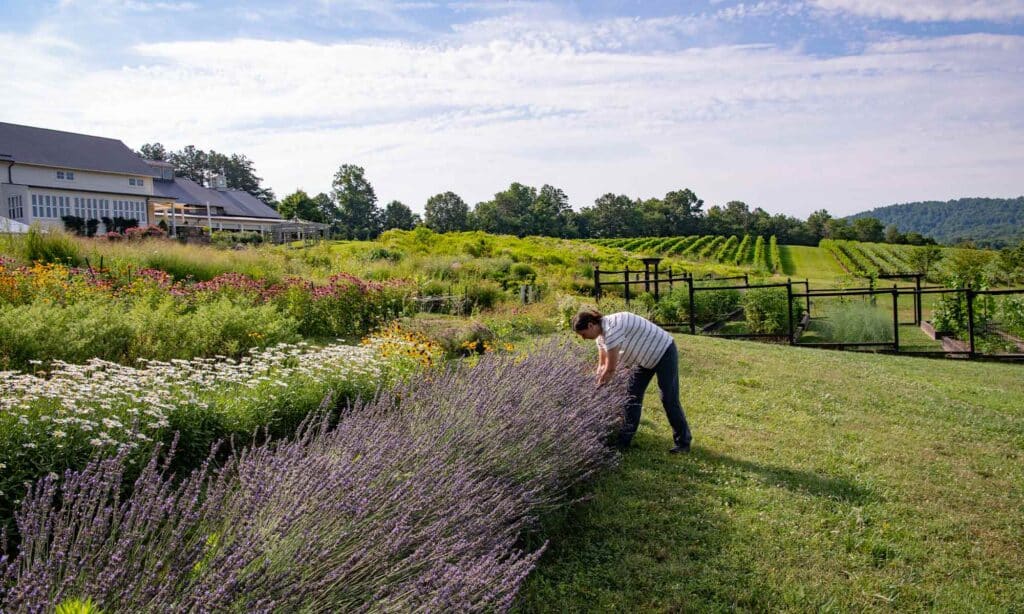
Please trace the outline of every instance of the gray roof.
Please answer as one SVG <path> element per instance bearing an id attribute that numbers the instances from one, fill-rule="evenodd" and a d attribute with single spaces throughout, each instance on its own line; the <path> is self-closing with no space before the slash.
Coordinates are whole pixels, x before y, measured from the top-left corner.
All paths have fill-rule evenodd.
<path id="1" fill-rule="evenodd" d="M 22 163 L 72 169 L 134 175 L 155 176 L 160 175 L 120 140 L 0 122 L 0 160 L 12 159 L 17 163 Z"/>
<path id="2" fill-rule="evenodd" d="M 174 199 L 180 203 L 195 205 L 210 205 L 223 207 L 226 215 L 230 216 L 281 219 L 280 215 L 273 209 L 254 196 L 242 190 L 216 190 L 205 187 L 190 179 L 183 177 L 176 177 L 173 181 L 157 179 L 153 181 L 154 196 Z"/>

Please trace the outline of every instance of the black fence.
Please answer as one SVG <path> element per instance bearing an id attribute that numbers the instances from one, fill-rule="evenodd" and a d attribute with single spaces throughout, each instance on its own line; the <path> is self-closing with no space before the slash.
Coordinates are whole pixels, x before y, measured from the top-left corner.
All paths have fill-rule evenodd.
<path id="1" fill-rule="evenodd" d="M 726 338 L 762 339 L 815 348 L 869 351 L 931 357 L 1024 361 L 1024 340 L 1005 330 L 1001 321 L 978 317 L 977 302 L 1001 296 L 1024 295 L 1024 289 L 997 289 L 949 288 L 923 285 L 923 275 L 879 275 L 878 279 L 914 282 L 909 285 L 878 288 L 873 278 L 866 287 L 839 289 L 811 288 L 808 280 L 752 284 L 748 275 L 719 278 L 712 277 L 696 278 L 688 271 L 660 270 L 655 259 L 648 259 L 644 269 L 603 271 L 598 268 L 594 272 L 594 297 L 599 303 L 608 288 L 621 288 L 627 306 L 644 292 L 660 302 L 665 292 L 686 287 L 686 320 L 657 322 L 665 328 Z M 732 321 L 743 317 L 742 307 L 708 323 L 698 322 L 696 314 L 697 294 L 704 292 L 740 291 L 741 293 L 760 288 L 785 288 L 788 309 L 784 331 L 769 333 L 742 332 L 738 333 L 720 332 Z M 834 298 L 840 301 L 865 300 L 874 307 L 891 311 L 891 339 L 875 341 L 817 341 L 800 339 L 813 322 L 825 319 L 815 313 L 819 304 Z M 933 295 L 961 297 L 966 306 L 966 332 L 960 335 L 937 330 L 923 318 L 925 298 Z M 918 326 L 921 330 L 912 334 L 930 336 L 938 347 L 930 348 L 901 339 L 901 326 Z M 1002 341 L 1003 350 L 997 351 L 978 345 L 979 326 L 984 326 L 986 338 L 994 337 Z M 900 321 L 900 300 L 912 299 L 911 321 Z M 803 311 L 799 321 L 796 314 Z"/>

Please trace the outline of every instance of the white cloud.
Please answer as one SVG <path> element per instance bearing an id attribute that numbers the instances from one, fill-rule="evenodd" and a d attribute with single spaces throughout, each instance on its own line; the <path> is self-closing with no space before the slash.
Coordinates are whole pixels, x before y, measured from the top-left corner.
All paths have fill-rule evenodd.
<path id="1" fill-rule="evenodd" d="M 1024 18 L 1024 0 L 810 0 L 814 4 L 829 11 L 840 11 L 862 16 L 875 18 L 894 19 L 911 22 L 966 21 L 971 20 L 994 21 L 1006 21 Z"/>
<path id="2" fill-rule="evenodd" d="M 248 154 L 280 196 L 299 186 L 314 192 L 327 189 L 336 166 L 348 162 L 364 165 L 383 202 L 396 197 L 419 209 L 430 194 L 451 189 L 475 203 L 515 181 L 562 186 L 578 207 L 609 191 L 646 197 L 689 186 L 711 204 L 738 198 L 769 210 L 804 215 L 822 206 L 840 214 L 897 201 L 975 195 L 1011 195 L 1021 190 L 1017 176 L 1024 153 L 1024 86 L 1019 71 L 1023 37 L 983 35 L 879 43 L 860 55 L 824 59 L 770 46 L 695 48 L 673 53 L 640 48 L 609 49 L 616 37 L 641 39 L 683 25 L 681 20 L 612 20 L 591 25 L 552 23 L 544 31 L 488 21 L 444 41 L 427 44 L 376 42 L 321 44 L 298 40 L 152 43 L 138 47 L 137 65 L 92 71 L 38 42 L 26 52 L 21 40 L 0 38 L 0 54 L 16 51 L 32 63 L 16 63 L 6 80 L 23 95 L 9 98 L 10 121 L 116 136 L 133 146 L 158 139 L 174 149 L 188 144 Z"/>
<path id="3" fill-rule="evenodd" d="M 96 11 L 121 13 L 128 12 L 181 11 L 193 11 L 199 7 L 196 3 L 188 1 L 133 0 L 59 0 L 58 7 L 62 9 L 75 8 L 81 8 L 88 11 Z"/>

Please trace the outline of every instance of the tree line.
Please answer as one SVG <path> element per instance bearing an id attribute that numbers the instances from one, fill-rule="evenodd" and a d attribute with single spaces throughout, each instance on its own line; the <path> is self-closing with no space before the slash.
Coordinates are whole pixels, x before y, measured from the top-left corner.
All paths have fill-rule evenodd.
<path id="1" fill-rule="evenodd" d="M 139 153 L 146 158 L 170 161 L 178 175 L 202 182 L 212 173 L 223 174 L 229 188 L 248 191 L 276 209 L 282 217 L 329 224 L 332 236 L 350 239 L 372 239 L 388 229 L 410 229 L 422 225 L 438 232 L 477 230 L 498 234 L 547 236 L 565 238 L 611 238 L 704 235 L 774 235 L 783 244 L 814 245 L 824 238 L 923 245 L 935 242 L 919 233 L 902 233 L 893 225 L 887 227 L 875 218 L 840 219 L 823 210 L 816 211 L 805 220 L 783 214 L 774 215 L 738 200 L 708 207 L 691 189 L 670 190 L 664 197 L 641 199 L 609 192 L 577 211 L 571 208 L 566 192 L 547 183 L 539 188 L 515 182 L 489 199 L 471 206 L 452 190 L 436 194 L 426 200 L 422 217 L 401 201 L 393 200 L 381 206 L 363 167 L 343 163 L 334 175 L 330 192 L 311 195 L 300 189 L 276 201 L 271 189 L 263 187 L 250 159 L 243 155 L 205 152 L 192 146 L 170 153 L 159 143 L 143 145 Z"/>
<path id="2" fill-rule="evenodd" d="M 889 224 L 895 224 L 904 229 L 911 229 L 930 235 L 947 244 L 970 242 L 978 246 L 997 248 L 1012 245 L 1024 239 L 1024 197 L 1011 198 L 963 198 L 944 202 L 934 201 L 906 203 L 879 208 L 850 217 L 873 217 Z"/>

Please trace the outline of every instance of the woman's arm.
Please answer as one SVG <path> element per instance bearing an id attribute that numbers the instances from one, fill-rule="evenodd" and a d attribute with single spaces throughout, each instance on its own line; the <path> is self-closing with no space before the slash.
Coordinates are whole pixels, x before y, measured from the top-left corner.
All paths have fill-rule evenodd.
<path id="1" fill-rule="evenodd" d="M 620 348 L 616 347 L 605 351 L 605 361 L 604 368 L 599 372 L 598 381 L 599 386 L 608 382 L 614 375 L 617 365 L 620 352 Z"/>

